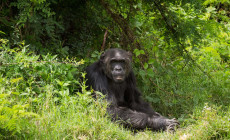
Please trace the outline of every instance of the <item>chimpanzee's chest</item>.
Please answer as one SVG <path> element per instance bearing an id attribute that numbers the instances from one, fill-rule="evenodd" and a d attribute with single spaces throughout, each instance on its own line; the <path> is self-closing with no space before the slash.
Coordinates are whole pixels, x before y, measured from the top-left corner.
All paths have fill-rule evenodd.
<path id="1" fill-rule="evenodd" d="M 125 92 L 127 87 L 125 82 L 123 83 L 118 83 L 120 84 L 115 83 L 111 83 L 109 87 L 109 91 L 108 96 L 112 102 L 112 103 L 117 105 L 120 106 L 126 106 L 127 102 L 125 99 Z"/>

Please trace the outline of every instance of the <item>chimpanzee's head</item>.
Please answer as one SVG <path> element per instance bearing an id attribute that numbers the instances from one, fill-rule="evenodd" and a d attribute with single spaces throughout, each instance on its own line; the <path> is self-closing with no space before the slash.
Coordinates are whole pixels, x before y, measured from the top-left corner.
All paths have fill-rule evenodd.
<path id="1" fill-rule="evenodd" d="M 132 56 L 130 52 L 127 52 L 124 50 L 116 48 L 114 48 L 106 51 L 101 55 L 100 60 L 101 63 L 103 67 L 104 73 L 105 71 L 106 76 L 113 80 L 116 83 L 120 83 L 124 81 L 129 74 L 131 70 L 131 66 Z"/>

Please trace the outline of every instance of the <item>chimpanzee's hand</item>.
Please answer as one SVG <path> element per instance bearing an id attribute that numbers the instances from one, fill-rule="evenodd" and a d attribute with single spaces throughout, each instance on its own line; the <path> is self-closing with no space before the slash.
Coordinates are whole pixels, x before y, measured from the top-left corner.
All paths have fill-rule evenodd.
<path id="1" fill-rule="evenodd" d="M 176 127 L 180 126 L 179 125 L 179 123 L 175 118 L 171 119 L 166 118 L 160 115 L 158 116 L 154 116 L 148 119 L 148 127 L 152 128 L 153 130 L 157 130 L 157 131 L 161 130 L 174 132 Z"/>
<path id="2" fill-rule="evenodd" d="M 177 121 L 174 117 L 173 119 L 166 119 L 165 122 L 166 129 L 165 130 L 169 132 L 174 132 L 175 130 L 175 128 L 179 127 L 180 123 L 179 125 L 178 119 Z"/>

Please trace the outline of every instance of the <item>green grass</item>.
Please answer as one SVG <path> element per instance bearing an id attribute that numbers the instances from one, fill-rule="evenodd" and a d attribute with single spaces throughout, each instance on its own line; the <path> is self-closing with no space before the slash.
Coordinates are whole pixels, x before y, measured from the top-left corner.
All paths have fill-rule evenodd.
<path id="1" fill-rule="evenodd" d="M 42 139 L 89 139 L 136 139 L 161 139 L 165 140 L 172 139 L 179 139 L 183 140 L 188 139 L 229 139 L 230 124 L 229 118 L 230 110 L 224 114 L 219 115 L 219 112 L 213 107 L 206 106 L 202 111 L 195 115 L 191 116 L 192 121 L 186 124 L 186 125 L 182 123 L 182 126 L 175 133 L 161 132 L 144 131 L 135 133 L 118 125 L 117 123 L 111 122 L 109 118 L 106 115 L 106 103 L 101 99 L 96 100 L 92 99 L 89 95 L 85 94 L 81 94 L 80 96 L 66 97 L 66 103 L 57 105 L 55 104 L 53 99 L 45 98 L 43 104 L 40 104 L 40 109 L 35 113 L 40 114 L 30 118 L 28 114 L 27 115 L 17 116 L 17 122 L 13 123 L 15 129 L 10 130 L 13 133 L 9 133 L 9 128 L 4 128 L 4 125 L 0 125 L 1 129 L 8 130 L 1 134 L 3 139 Z M 12 118 L 5 122 L 7 124 L 11 123 L 14 118 Z M 53 94 L 48 92 L 47 94 Z M 3 114 L 1 117 L 5 115 Z M 2 115 L 2 109 L 1 112 Z"/>

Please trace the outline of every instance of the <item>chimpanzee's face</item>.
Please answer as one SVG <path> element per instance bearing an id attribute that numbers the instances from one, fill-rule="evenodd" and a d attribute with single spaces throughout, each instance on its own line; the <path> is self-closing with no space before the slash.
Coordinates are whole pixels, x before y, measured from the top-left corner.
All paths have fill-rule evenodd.
<path id="1" fill-rule="evenodd" d="M 127 72 L 125 65 L 126 67 L 126 63 L 124 59 L 111 59 L 110 62 L 110 70 L 112 75 L 112 79 L 116 82 L 123 82 L 125 80 L 126 76 L 126 70 Z"/>
<path id="2" fill-rule="evenodd" d="M 126 78 L 130 72 L 131 68 L 131 55 L 130 53 L 123 50 L 113 49 L 108 50 L 110 51 L 106 51 L 103 55 L 102 53 L 101 59 L 103 66 L 104 71 L 107 76 L 115 82 L 118 83 L 122 83 Z"/>

